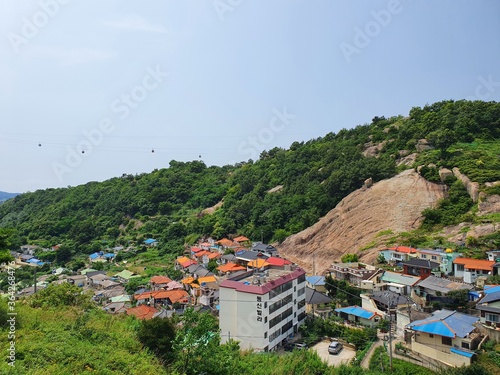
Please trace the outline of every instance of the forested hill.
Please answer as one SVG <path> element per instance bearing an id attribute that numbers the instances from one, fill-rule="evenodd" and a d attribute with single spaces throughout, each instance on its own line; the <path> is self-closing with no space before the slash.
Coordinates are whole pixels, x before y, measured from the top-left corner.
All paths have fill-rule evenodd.
<path id="1" fill-rule="evenodd" d="M 13 247 L 23 243 L 32 243 L 47 246 L 62 243 L 76 253 L 90 253 L 106 246 L 139 242 L 148 237 L 157 238 L 160 242 L 159 250 L 164 253 L 181 251 L 183 243 L 193 241 L 200 235 L 211 235 L 217 238 L 240 233 L 254 239 L 263 238 L 265 242 L 279 241 L 312 225 L 348 194 L 361 187 L 366 179 L 371 178 L 375 181 L 391 177 L 403 169 L 426 165 L 421 173 L 431 181 L 438 182 L 438 167 L 458 167 L 473 180 L 481 183 L 500 180 L 500 103 L 475 101 L 444 101 L 420 108 L 412 108 L 408 116 L 374 117 L 371 123 L 304 142 L 294 142 L 289 149 L 276 148 L 263 152 L 258 160 L 222 167 L 207 167 L 202 161 L 184 162 L 171 161 L 169 167 L 140 175 L 126 175 L 101 182 L 91 182 L 77 187 L 41 190 L 20 195 L 0 205 L 0 228 L 14 228 L 16 235 L 10 240 Z M 212 214 L 201 214 L 202 210 L 220 202 L 224 204 Z"/>
<path id="2" fill-rule="evenodd" d="M 16 193 L 11 193 L 0 191 L 0 203 L 4 201 L 14 197 L 20 194 Z"/>

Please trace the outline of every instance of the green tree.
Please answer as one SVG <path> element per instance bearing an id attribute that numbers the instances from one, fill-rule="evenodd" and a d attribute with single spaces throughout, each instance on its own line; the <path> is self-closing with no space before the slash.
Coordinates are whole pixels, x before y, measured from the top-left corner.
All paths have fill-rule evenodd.
<path id="1" fill-rule="evenodd" d="M 358 256 L 359 255 L 355 254 L 348 253 L 341 257 L 341 262 L 343 263 L 358 262 Z"/>
<path id="2" fill-rule="evenodd" d="M 175 326 L 169 318 L 153 318 L 153 319 L 141 321 L 141 324 L 137 333 L 137 337 L 142 344 L 154 353 L 164 363 L 168 365 L 174 361 L 176 353 L 173 350 L 173 346 L 176 335 Z"/>

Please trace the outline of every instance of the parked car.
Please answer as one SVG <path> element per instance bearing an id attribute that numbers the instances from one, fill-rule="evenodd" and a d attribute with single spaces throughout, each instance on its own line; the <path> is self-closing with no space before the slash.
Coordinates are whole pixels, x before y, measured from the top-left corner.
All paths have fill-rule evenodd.
<path id="1" fill-rule="evenodd" d="M 337 341 L 332 341 L 329 346 L 328 349 L 328 353 L 331 354 L 338 354 L 343 348 L 343 344 Z"/>
<path id="2" fill-rule="evenodd" d="M 300 350 L 305 349 L 309 348 L 308 347 L 306 343 L 302 342 L 298 342 L 294 344 L 295 348 L 296 349 Z"/>

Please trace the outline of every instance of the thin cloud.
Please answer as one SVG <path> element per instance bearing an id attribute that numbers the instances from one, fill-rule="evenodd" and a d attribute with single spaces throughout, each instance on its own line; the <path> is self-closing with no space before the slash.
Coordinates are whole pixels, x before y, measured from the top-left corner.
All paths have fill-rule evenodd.
<path id="1" fill-rule="evenodd" d="M 120 20 L 110 21 L 104 22 L 104 25 L 115 28 L 123 29 L 131 31 L 140 31 L 154 33 L 159 33 L 164 34 L 168 33 L 167 29 L 163 26 L 159 24 L 154 24 L 150 22 L 144 18 L 136 15 L 130 15 L 132 16 L 127 16 Z"/>
<path id="2" fill-rule="evenodd" d="M 26 54 L 31 58 L 40 58 L 53 59 L 58 61 L 58 65 L 64 67 L 68 66 L 84 64 L 99 61 L 103 61 L 111 59 L 115 56 L 115 52 L 88 48 L 70 48 L 66 49 L 43 46 L 38 47 L 33 49 Z"/>

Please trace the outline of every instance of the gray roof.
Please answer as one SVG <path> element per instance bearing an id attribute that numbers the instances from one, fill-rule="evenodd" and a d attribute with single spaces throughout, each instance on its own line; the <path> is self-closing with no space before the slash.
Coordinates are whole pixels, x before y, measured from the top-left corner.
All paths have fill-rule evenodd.
<path id="1" fill-rule="evenodd" d="M 257 242 L 253 244 L 252 249 L 254 251 L 273 252 L 277 252 L 277 250 L 274 246 Z"/>
<path id="2" fill-rule="evenodd" d="M 254 260 L 258 258 L 258 252 L 250 251 L 243 251 L 240 253 L 235 254 L 236 258 L 242 260 L 246 261 L 250 261 Z"/>
<path id="3" fill-rule="evenodd" d="M 416 276 L 406 275 L 389 271 L 385 271 L 381 277 L 380 280 L 387 283 L 394 283 L 401 284 L 409 286 L 412 286 L 417 283 L 420 279 L 420 278 Z"/>
<path id="4" fill-rule="evenodd" d="M 223 259 L 229 261 L 234 261 L 236 260 L 236 256 L 234 254 L 230 253 L 231 254 L 226 254 L 221 257 L 221 259 Z"/>
<path id="5" fill-rule="evenodd" d="M 409 303 L 412 304 L 413 302 L 412 300 L 398 293 L 391 291 L 377 291 L 370 294 L 371 298 L 375 301 L 388 306 L 391 300 L 391 307 Z"/>
<path id="6" fill-rule="evenodd" d="M 305 295 L 306 295 L 305 299 L 307 304 L 316 304 L 331 303 L 333 300 L 325 294 L 319 292 L 314 289 L 307 287 L 306 288 Z"/>
<path id="7" fill-rule="evenodd" d="M 407 261 L 403 261 L 402 264 L 405 265 L 422 268 L 429 269 L 434 269 L 439 268 L 439 263 L 423 259 L 418 259 L 414 258 Z"/>
<path id="8" fill-rule="evenodd" d="M 487 303 L 496 301 L 500 301 L 500 291 L 497 292 L 489 293 L 484 296 L 478 303 L 479 304 Z"/>
<path id="9" fill-rule="evenodd" d="M 84 275 L 88 278 L 91 278 L 97 275 L 106 275 L 106 272 L 104 271 L 91 271 L 89 272 L 88 272 Z"/>
<path id="10" fill-rule="evenodd" d="M 431 275 L 425 279 L 420 281 L 417 286 L 435 291 L 438 291 L 445 294 L 453 290 L 460 290 L 464 289 L 471 290 L 472 286 L 446 279 Z"/>

